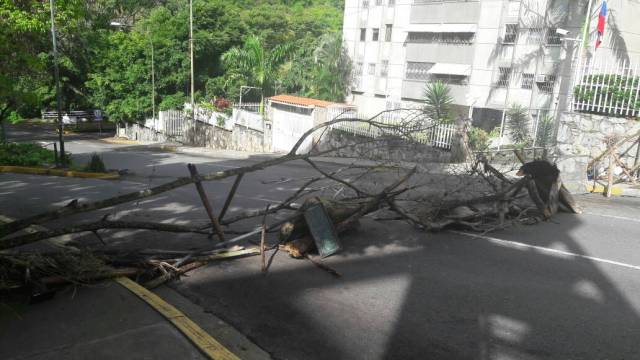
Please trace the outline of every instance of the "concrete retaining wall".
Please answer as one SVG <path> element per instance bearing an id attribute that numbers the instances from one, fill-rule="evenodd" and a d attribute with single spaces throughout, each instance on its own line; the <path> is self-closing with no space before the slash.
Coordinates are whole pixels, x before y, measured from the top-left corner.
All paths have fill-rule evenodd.
<path id="1" fill-rule="evenodd" d="M 372 138 L 352 134 L 337 129 L 332 129 L 324 136 L 314 151 L 322 151 L 334 148 L 341 148 L 335 151 L 331 156 L 347 157 L 352 158 L 361 158 L 375 160 L 384 160 L 397 162 L 401 161 L 405 162 L 426 163 L 440 162 L 441 163 L 448 162 L 451 156 L 451 152 L 438 149 L 426 144 L 411 142 L 398 138 L 382 138 L 378 139 L 374 142 L 365 143 L 342 148 L 343 146 L 361 143 L 373 140 Z"/>

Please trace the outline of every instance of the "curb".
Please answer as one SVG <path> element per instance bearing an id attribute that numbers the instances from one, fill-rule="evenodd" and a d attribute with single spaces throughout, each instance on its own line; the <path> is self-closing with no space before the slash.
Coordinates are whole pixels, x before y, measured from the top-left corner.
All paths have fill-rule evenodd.
<path id="1" fill-rule="evenodd" d="M 57 176 L 68 177 L 89 178 L 107 180 L 112 180 L 121 178 L 119 173 L 99 173 L 76 171 L 44 168 L 16 166 L 0 166 L 0 173 L 15 173 L 37 175 L 42 175 Z"/>

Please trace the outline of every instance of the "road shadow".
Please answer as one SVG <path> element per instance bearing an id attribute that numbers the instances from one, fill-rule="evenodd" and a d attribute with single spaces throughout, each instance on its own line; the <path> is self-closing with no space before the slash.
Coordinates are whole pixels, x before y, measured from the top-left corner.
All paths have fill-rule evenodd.
<path id="1" fill-rule="evenodd" d="M 268 275 L 261 275 L 258 257 L 213 264 L 192 274 L 174 285 L 184 294 L 204 308 L 229 322 L 277 358 L 332 359 L 502 359 L 506 358 L 529 359 L 561 358 L 570 359 L 634 358 L 639 340 L 637 301 L 628 295 L 635 285 L 632 273 L 585 258 L 554 255 L 537 249 L 500 243 L 449 233 L 432 234 L 420 232 L 401 222 L 379 222 L 365 218 L 358 229 L 342 236 L 344 251 L 323 261 L 344 275 L 338 280 L 303 260 L 293 260 L 281 252 L 276 254 Z M 97 219 L 105 214 L 185 224 L 207 224 L 206 214 L 192 185 L 159 196 L 46 224 L 53 227 Z M 44 203 L 49 207 L 79 198 L 95 200 L 151 185 L 135 178 L 117 183 L 95 180 L 67 179 L 63 182 L 52 181 L 41 195 L 19 193 L 37 183 L 38 177 L 22 176 L 1 184 L 0 191 L 3 202 L 31 196 L 33 206 Z M 297 187 L 295 182 L 272 182 L 279 179 L 309 177 L 310 173 L 303 165 L 262 169 L 245 177 L 233 202 L 230 215 L 248 209 L 260 209 L 291 194 Z M 499 232 L 491 235 L 541 247 L 560 248 L 570 253 L 589 255 L 581 239 L 574 237 L 577 229 L 597 225 L 585 222 L 584 216 L 560 214 L 551 222 Z M 104 237 L 108 245 L 116 247 L 184 249 L 211 246 L 211 240 L 199 235 L 162 235 L 141 231 L 109 231 Z M 186 164 L 159 153 L 155 166 L 168 177 L 186 175 Z M 207 183 L 205 187 L 218 211 L 234 178 Z M 236 166 L 247 160 L 203 160 L 199 165 L 203 173 Z M 236 225 L 237 229 L 254 227 L 259 219 Z M 166 180 L 152 178 L 154 186 Z M 275 233 L 268 240 L 276 242 Z"/>

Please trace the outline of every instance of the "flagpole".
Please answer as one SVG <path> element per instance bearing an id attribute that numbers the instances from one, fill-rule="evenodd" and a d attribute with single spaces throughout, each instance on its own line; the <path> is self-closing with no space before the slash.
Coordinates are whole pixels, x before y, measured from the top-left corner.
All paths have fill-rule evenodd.
<path id="1" fill-rule="evenodd" d="M 580 60 L 585 57 L 585 52 L 588 47 L 589 33 L 590 32 L 591 14 L 593 2 L 593 0 L 589 0 L 588 7 L 585 17 L 585 19 L 583 27 L 583 40 L 581 44 L 580 55 Z"/>

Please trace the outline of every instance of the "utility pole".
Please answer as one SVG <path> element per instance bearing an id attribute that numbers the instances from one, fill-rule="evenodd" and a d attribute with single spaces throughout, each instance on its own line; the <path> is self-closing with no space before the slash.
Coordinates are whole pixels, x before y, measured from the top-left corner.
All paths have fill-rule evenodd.
<path id="1" fill-rule="evenodd" d="M 194 95 L 194 62 L 193 39 L 193 1 L 189 0 L 190 25 L 189 37 L 190 43 L 190 52 L 191 74 L 191 84 L 190 88 L 191 92 L 191 105 L 192 115 L 195 116 Z"/>
<path id="2" fill-rule="evenodd" d="M 151 51 L 151 69 L 152 91 L 152 117 L 154 121 L 154 127 L 155 125 L 156 118 L 155 105 L 155 81 L 154 60 L 154 50 L 153 41 L 150 35 Z"/>
<path id="3" fill-rule="evenodd" d="M 58 130 L 59 134 L 60 152 L 60 160 L 63 167 L 66 165 L 66 156 L 65 152 L 63 135 L 64 127 L 62 118 L 61 107 L 61 96 L 59 74 L 58 60 L 56 40 L 55 21 L 54 0 L 50 0 L 51 25 L 52 43 L 53 52 L 54 58 L 54 74 L 56 86 L 57 110 Z"/>

